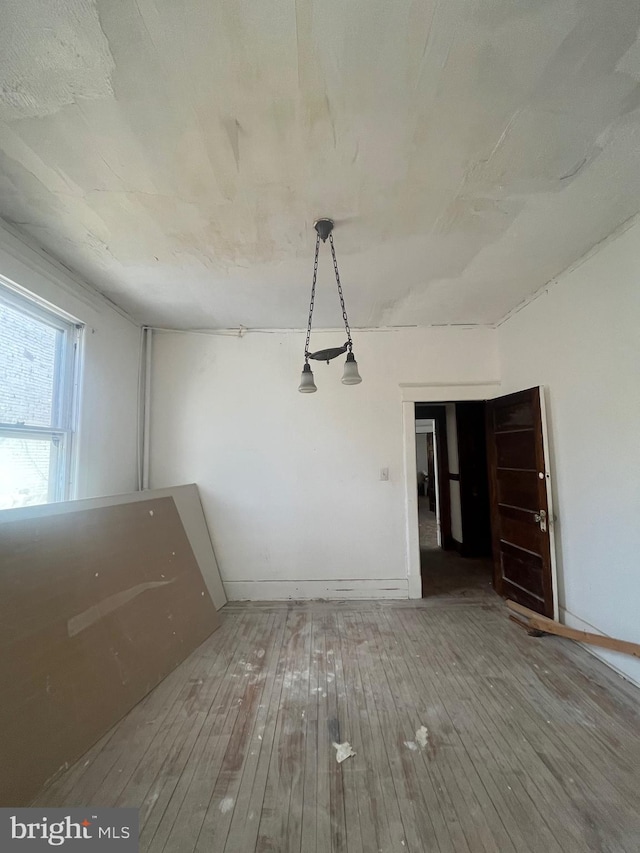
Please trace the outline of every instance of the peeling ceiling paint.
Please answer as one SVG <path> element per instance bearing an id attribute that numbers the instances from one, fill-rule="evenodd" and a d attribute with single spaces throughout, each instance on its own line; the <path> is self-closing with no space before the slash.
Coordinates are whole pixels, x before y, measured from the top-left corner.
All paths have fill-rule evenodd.
<path id="1" fill-rule="evenodd" d="M 5 0 L 0 38 L 0 214 L 145 324 L 182 328 L 284 328 L 305 325 L 317 215 L 336 218 L 335 241 L 352 325 L 361 326 L 494 323 L 640 210 L 640 4 L 635 0 L 451 0 L 356 0 L 289 0 L 214 2 L 209 0 Z M 330 328 L 340 322 L 328 254 L 321 259 L 317 323 Z"/>
<path id="2" fill-rule="evenodd" d="M 3 0 L 0 39 L 1 73 L 0 80 L 0 120 L 7 121 L 36 116 L 47 116 L 80 99 L 94 99 L 112 97 L 111 76 L 114 66 L 105 36 L 101 29 L 95 5 L 89 0 Z"/>

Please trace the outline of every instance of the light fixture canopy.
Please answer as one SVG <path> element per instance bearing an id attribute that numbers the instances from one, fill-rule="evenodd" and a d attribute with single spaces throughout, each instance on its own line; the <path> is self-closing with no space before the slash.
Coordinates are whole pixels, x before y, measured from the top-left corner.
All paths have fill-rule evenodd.
<path id="1" fill-rule="evenodd" d="M 302 393 L 311 393 L 317 390 L 309 363 L 309 359 L 328 362 L 346 352 L 347 356 L 342 381 L 346 385 L 359 384 L 362 380 L 358 371 L 358 366 L 352 351 L 353 347 L 350 328 L 347 315 L 338 268 L 332 233 L 334 225 L 333 219 L 321 218 L 314 222 L 314 227 L 317 233 L 310 304 L 304 355 L 305 359 L 300 384 L 298 390 Z M 326 349 L 311 353 L 309 349 L 315 299 L 320 241 L 324 243 L 329 240 L 337 286 L 347 340 L 343 346 Z"/>

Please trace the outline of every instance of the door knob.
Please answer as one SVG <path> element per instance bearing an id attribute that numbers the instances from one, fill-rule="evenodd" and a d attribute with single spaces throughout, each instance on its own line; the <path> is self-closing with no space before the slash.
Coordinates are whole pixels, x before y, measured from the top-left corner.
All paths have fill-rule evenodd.
<path id="1" fill-rule="evenodd" d="M 545 510 L 540 510 L 538 514 L 537 512 L 534 517 L 536 522 L 538 523 L 541 531 L 546 533 L 547 529 L 547 514 Z"/>

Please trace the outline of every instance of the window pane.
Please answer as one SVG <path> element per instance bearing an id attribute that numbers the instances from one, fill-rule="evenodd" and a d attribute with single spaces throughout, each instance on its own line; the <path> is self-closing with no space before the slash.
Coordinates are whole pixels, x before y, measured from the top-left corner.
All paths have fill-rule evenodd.
<path id="1" fill-rule="evenodd" d="M 0 302 L 0 422 L 12 424 L 22 423 L 32 426 L 59 426 L 54 421 L 56 415 L 53 403 L 57 364 L 59 360 L 58 353 L 62 340 L 63 333 L 41 321 L 22 313 L 10 306 Z"/>
<path id="2" fill-rule="evenodd" d="M 0 509 L 29 506 L 55 500 L 55 484 L 54 479 L 55 463 L 58 455 L 57 448 L 51 439 L 15 438 L 0 435 Z"/>

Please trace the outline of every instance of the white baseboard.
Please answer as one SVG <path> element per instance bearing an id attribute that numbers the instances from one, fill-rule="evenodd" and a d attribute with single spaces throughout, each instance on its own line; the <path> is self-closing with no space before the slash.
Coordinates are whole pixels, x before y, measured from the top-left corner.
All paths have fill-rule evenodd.
<path id="1" fill-rule="evenodd" d="M 318 599 L 344 600 L 389 599 L 408 599 L 408 582 L 406 578 L 401 579 L 339 580 L 320 581 L 316 580 L 232 581 L 223 581 L 228 600 L 244 600 L 263 601 L 301 599 L 309 600 Z"/>
<path id="2" fill-rule="evenodd" d="M 627 671 L 626 663 L 637 662 L 636 659 L 620 653 L 613 652 L 585 643 L 579 643 L 585 650 L 603 662 L 620 676 L 635 686 L 640 688 L 640 678 L 633 676 Z M 565 608 L 560 607 L 560 617 L 563 624 L 575 629 L 607 636 L 599 629 L 587 622 L 576 616 Z"/>

